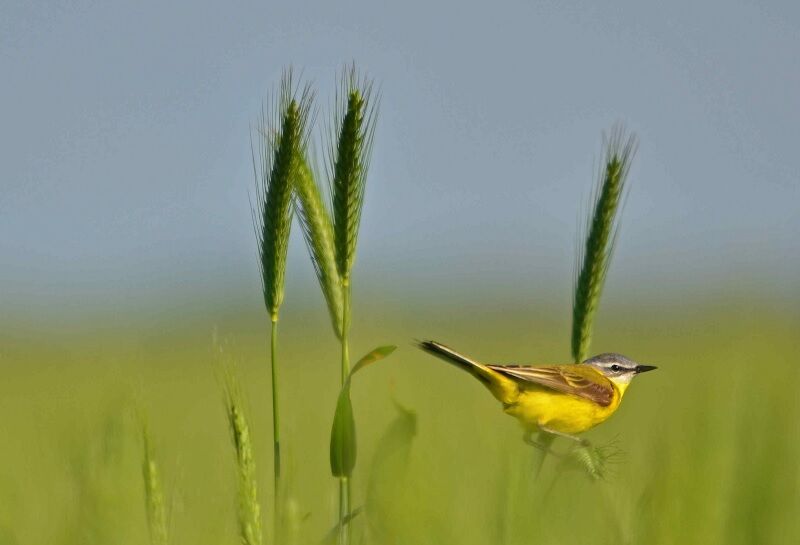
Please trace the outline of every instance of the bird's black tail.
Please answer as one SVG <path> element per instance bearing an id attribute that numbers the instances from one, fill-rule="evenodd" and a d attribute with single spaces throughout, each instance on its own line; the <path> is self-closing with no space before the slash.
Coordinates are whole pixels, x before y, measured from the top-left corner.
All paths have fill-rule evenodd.
<path id="1" fill-rule="evenodd" d="M 475 368 L 485 368 L 485 366 L 476 361 L 469 358 L 453 350 L 446 346 L 434 341 L 428 340 L 417 342 L 419 348 L 450 363 L 473 373 Z"/>
<path id="2" fill-rule="evenodd" d="M 416 343 L 419 348 L 447 362 L 468 372 L 484 384 L 497 399 L 505 404 L 513 403 L 519 395 L 519 389 L 513 380 L 481 363 L 465 356 L 437 342 L 428 340 Z"/>
<path id="3" fill-rule="evenodd" d="M 508 379 L 479 362 L 461 354 L 446 346 L 434 341 L 427 340 L 418 342 L 418 347 L 427 352 L 447 362 L 468 372 L 487 386 L 498 398 L 505 397 L 506 383 L 511 383 Z"/>

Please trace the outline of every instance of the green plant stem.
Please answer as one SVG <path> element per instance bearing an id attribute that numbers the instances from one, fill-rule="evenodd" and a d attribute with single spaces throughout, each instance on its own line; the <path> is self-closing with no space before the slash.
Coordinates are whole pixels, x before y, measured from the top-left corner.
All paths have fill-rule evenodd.
<path id="1" fill-rule="evenodd" d="M 276 316 L 271 322 L 271 360 L 272 394 L 273 428 L 274 458 L 274 472 L 273 525 L 277 536 L 278 534 L 280 519 L 280 475 L 281 471 L 280 454 L 280 439 L 279 416 L 278 389 L 278 364 L 276 356 L 277 342 L 277 332 L 278 321 Z"/>
<path id="2" fill-rule="evenodd" d="M 350 304 L 350 287 L 349 276 L 344 276 L 341 281 L 343 302 L 342 315 L 341 363 L 341 384 L 344 385 L 350 373 L 349 346 Z M 350 509 L 351 489 L 351 483 L 349 478 L 341 476 L 339 490 L 339 523 L 340 527 L 339 536 L 339 545 L 349 545 L 350 541 L 350 534 L 349 530 L 348 517 Z"/>
<path id="3" fill-rule="evenodd" d="M 342 278 L 342 296 L 343 300 L 342 325 L 342 342 L 341 365 L 341 383 L 343 386 L 350 372 L 349 353 L 349 346 L 348 342 L 350 321 L 350 288 L 349 277 Z"/>
<path id="4" fill-rule="evenodd" d="M 350 537 L 348 517 L 350 508 L 350 498 L 351 490 L 349 477 L 341 477 L 339 484 L 339 545 L 348 545 L 350 541 Z"/>

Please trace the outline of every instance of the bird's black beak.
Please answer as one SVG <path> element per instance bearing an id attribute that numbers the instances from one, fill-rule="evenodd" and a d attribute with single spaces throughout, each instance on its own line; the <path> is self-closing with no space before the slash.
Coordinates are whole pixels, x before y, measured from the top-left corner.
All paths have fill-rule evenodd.
<path id="1" fill-rule="evenodd" d="M 635 369 L 636 373 L 637 374 L 638 374 L 657 369 L 657 367 L 656 366 L 648 365 L 637 365 Z"/>

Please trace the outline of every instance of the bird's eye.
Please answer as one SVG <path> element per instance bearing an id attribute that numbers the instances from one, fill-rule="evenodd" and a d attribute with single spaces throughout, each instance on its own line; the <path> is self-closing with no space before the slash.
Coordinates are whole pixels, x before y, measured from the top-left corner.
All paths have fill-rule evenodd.
<path id="1" fill-rule="evenodd" d="M 614 364 L 609 368 L 613 371 L 616 372 L 621 370 L 621 369 L 620 365 L 616 364 Z"/>

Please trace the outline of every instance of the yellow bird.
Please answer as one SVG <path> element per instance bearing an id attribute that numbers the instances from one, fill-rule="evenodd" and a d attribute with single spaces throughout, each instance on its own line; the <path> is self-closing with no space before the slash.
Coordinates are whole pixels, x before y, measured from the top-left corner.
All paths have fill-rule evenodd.
<path id="1" fill-rule="evenodd" d="M 583 444 L 587 443 L 574 435 L 586 431 L 609 418 L 617 409 L 627 388 L 634 376 L 657 368 L 651 365 L 641 365 L 619 354 L 609 353 L 597 355 L 579 364 L 553 365 L 549 366 L 487 365 L 469 358 L 433 340 L 418 343 L 421 349 L 467 371 L 484 384 L 494 396 L 501 402 L 506 413 L 517 418 L 526 430 L 526 441 L 537 446 L 544 446 L 531 441 L 531 434 L 537 430 L 571 439 Z"/>

